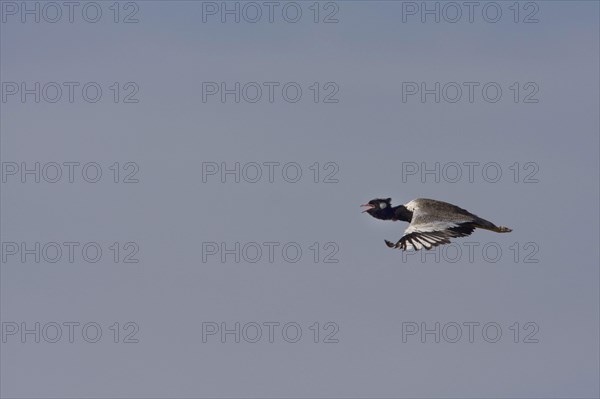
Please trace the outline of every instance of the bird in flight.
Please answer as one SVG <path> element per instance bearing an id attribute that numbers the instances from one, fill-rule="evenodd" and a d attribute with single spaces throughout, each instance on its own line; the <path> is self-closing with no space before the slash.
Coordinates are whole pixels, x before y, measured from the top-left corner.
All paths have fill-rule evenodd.
<path id="1" fill-rule="evenodd" d="M 375 218 L 382 220 L 403 221 L 410 223 L 403 236 L 395 243 L 385 240 L 388 247 L 405 250 L 410 249 L 418 250 L 424 248 L 428 250 L 439 245 L 451 243 L 449 238 L 469 236 L 477 228 L 485 229 L 499 233 L 507 233 L 513 231 L 508 227 L 498 226 L 459 207 L 442 201 L 421 198 L 413 200 L 404 205 L 392 207 L 390 197 L 385 199 L 374 199 L 361 206 L 366 208 L 362 213 L 366 212 Z"/>

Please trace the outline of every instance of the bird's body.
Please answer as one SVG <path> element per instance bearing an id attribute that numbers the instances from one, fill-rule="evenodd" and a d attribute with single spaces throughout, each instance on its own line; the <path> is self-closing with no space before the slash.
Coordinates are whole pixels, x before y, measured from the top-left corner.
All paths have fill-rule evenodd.
<path id="1" fill-rule="evenodd" d="M 370 200 L 368 204 L 362 205 L 368 208 L 363 212 L 368 212 L 371 216 L 382 220 L 405 221 L 410 223 L 402 238 L 395 244 L 389 241 L 385 241 L 389 248 L 412 249 L 418 250 L 424 248 L 428 250 L 438 245 L 450 243 L 450 238 L 468 236 L 477 228 L 484 229 L 500 233 L 513 231 L 507 227 L 498 226 L 459 207 L 442 201 L 421 198 L 413 200 L 404 205 L 392 207 L 390 198 Z"/>

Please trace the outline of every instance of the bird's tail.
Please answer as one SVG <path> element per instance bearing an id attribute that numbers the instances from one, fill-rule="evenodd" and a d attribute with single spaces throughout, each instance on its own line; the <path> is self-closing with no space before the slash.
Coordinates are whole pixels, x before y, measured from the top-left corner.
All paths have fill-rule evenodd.
<path id="1" fill-rule="evenodd" d="M 511 229 L 507 227 L 501 226 L 497 226 L 496 228 L 491 231 L 493 231 L 499 233 L 505 233 L 512 232 L 512 229 Z"/>
<path id="2" fill-rule="evenodd" d="M 480 219 L 476 222 L 474 223 L 475 227 L 499 233 L 507 233 L 513 231 L 510 228 L 502 226 L 497 226 L 494 224 L 484 219 Z"/>

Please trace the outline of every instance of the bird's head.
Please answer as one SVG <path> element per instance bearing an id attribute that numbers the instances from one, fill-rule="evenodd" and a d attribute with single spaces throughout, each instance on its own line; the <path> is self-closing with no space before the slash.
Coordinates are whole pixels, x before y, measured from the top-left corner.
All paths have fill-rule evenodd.
<path id="1" fill-rule="evenodd" d="M 370 201 L 366 204 L 360 206 L 365 208 L 362 212 L 366 212 L 375 218 L 382 219 L 386 220 L 392 218 L 393 212 L 391 202 L 391 198 L 387 198 L 383 199 L 374 199 Z"/>

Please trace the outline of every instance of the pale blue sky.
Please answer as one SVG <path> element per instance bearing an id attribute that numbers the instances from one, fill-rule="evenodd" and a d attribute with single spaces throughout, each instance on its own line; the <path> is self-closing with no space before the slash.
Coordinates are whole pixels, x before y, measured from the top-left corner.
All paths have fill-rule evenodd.
<path id="1" fill-rule="evenodd" d="M 298 24 L 202 21 L 202 2 L 139 1 L 136 24 L 112 23 L 111 2 L 103 3 L 101 22 L 22 23 L 10 15 L 0 29 L 1 82 L 98 82 L 104 90 L 101 102 L 22 103 L 12 98 L 1 104 L 1 162 L 98 162 L 107 178 L 98 183 L 22 184 L 13 179 L 1 184 L 1 242 L 100 242 L 105 254 L 100 262 L 21 263 L 16 256 L 1 264 L 1 322 L 98 322 L 104 330 L 101 342 L 22 343 L 17 335 L 1 344 L 1 396 L 9 397 L 598 397 L 599 393 L 599 114 L 599 3 L 591 1 L 538 1 L 537 24 L 513 23 L 509 2 L 499 2 L 505 14 L 497 24 L 487 23 L 478 16 L 474 23 L 402 23 L 402 2 L 365 1 L 337 2 L 339 24 L 313 23 L 309 2 L 299 2 L 305 13 Z M 497 263 L 461 258 L 457 263 L 425 261 L 386 248 L 383 239 L 399 239 L 407 224 L 381 222 L 360 213 L 358 205 L 376 197 L 391 197 L 396 205 L 421 196 L 449 201 L 515 231 L 504 236 L 481 230 L 455 243 L 498 243 L 504 254 Z M 221 184 L 215 179 L 202 184 L 202 162 L 270 162 L 298 162 L 306 177 L 299 182 Z M 202 103 L 202 81 L 227 82 L 297 82 L 305 89 L 301 102 Z M 218 258 L 202 263 L 202 242 L 299 242 L 306 255 L 298 262 L 219 263 Z M 402 162 L 472 162 L 498 162 L 507 177 L 499 182 L 421 183 L 416 177 L 402 183 Z M 202 322 L 269 322 L 298 322 L 304 331 L 301 342 L 220 343 L 217 338 L 202 342 Z M 417 338 L 402 342 L 402 322 L 471 322 L 498 322 L 504 332 L 500 342 L 421 343 Z M 500 102 L 402 102 L 402 82 L 471 82 L 497 82 L 504 90 Z M 138 184 L 112 184 L 109 165 L 131 161 L 139 165 Z M 114 241 L 138 243 L 138 264 L 113 263 L 109 247 Z M 313 103 L 308 85 L 334 81 L 339 87 L 337 104 Z M 331 321 L 339 325 L 338 344 L 315 344 L 309 325 Z M 130 321 L 139 325 L 138 344 L 113 343 L 110 325 Z M 137 104 L 113 103 L 109 87 L 114 82 L 138 84 Z M 510 84 L 533 82 L 539 87 L 536 104 L 513 103 Z M 337 184 L 311 183 L 313 162 L 338 164 Z M 310 244 L 336 242 L 339 263 L 313 263 Z M 538 184 L 512 183 L 509 166 L 536 162 Z M 538 344 L 513 343 L 511 324 L 536 322 Z M 536 243 L 538 263 L 515 262 L 510 246 Z"/>

